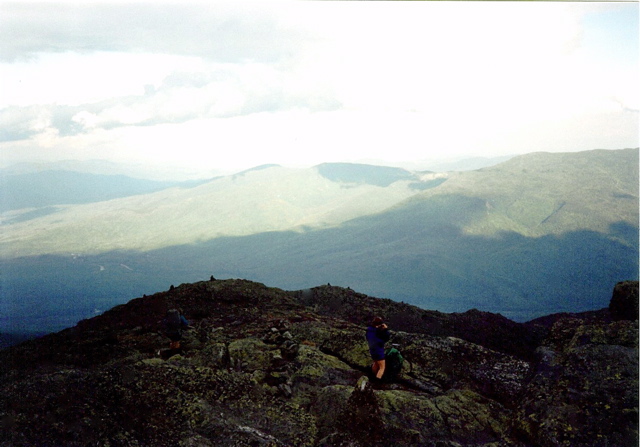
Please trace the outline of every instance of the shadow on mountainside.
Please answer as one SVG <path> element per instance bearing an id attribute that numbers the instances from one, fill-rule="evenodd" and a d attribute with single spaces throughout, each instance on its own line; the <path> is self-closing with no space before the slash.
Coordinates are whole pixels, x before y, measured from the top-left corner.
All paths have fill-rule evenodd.
<path id="1" fill-rule="evenodd" d="M 0 331 L 57 330 L 100 312 L 133 296 L 166 288 L 168 284 L 195 281 L 212 273 L 220 277 L 247 277 L 289 289 L 300 289 L 327 282 L 350 287 L 371 295 L 389 297 L 426 308 L 450 312 L 461 312 L 474 308 L 501 314 L 517 321 L 525 321 L 548 313 L 584 311 L 606 307 L 610 285 L 622 280 L 638 278 L 638 229 L 621 222 L 613 225 L 608 235 L 590 231 L 576 231 L 559 236 L 527 237 L 514 233 L 502 233 L 493 237 L 467 235 L 447 220 L 450 216 L 439 217 L 435 204 L 424 220 L 404 218 L 405 211 L 358 219 L 336 228 L 298 232 L 273 232 L 241 237 L 223 237 L 193 245 L 174 246 L 148 252 L 112 252 L 96 255 L 43 256 L 0 260 L 3 279 L 0 289 Z M 480 206 L 472 201 L 461 205 L 459 219 L 464 223 L 466 211 Z"/>

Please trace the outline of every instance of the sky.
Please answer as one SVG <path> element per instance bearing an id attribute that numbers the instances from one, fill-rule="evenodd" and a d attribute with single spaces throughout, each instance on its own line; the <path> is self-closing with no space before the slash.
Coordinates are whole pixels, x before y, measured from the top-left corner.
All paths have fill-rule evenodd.
<path id="1" fill-rule="evenodd" d="M 492 157 L 540 151 L 557 152 L 638 147 L 640 92 L 638 2 L 363 2 L 243 1 L 171 2 L 164 1 L 0 2 L 0 167 L 14 163 L 71 160 L 104 160 L 233 172 L 268 163 L 299 167 L 326 162 L 365 162 L 398 166 L 469 157 Z"/>

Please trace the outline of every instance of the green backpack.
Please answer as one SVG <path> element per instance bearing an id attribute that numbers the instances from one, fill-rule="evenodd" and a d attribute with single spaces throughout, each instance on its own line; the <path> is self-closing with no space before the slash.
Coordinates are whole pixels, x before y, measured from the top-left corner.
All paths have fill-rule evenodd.
<path id="1" fill-rule="evenodd" d="M 391 381 L 391 380 L 395 380 L 402 369 L 404 361 L 403 357 L 399 350 L 395 348 L 388 348 L 385 353 L 385 368 L 384 379 Z"/>

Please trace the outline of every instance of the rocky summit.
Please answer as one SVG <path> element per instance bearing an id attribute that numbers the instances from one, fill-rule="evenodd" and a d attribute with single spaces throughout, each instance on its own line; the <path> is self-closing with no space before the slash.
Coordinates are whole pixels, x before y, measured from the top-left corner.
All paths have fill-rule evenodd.
<path id="1" fill-rule="evenodd" d="M 611 308 L 579 314 L 558 314 L 521 324 L 497 315 L 474 310 L 458 314 L 444 314 L 327 285 L 301 291 L 286 291 L 243 280 L 214 280 L 181 285 L 164 292 L 138 298 L 94 318 L 79 322 L 75 327 L 0 351 L 0 446 L 565 446 L 638 446 L 638 282 L 615 284 Z M 389 344 L 397 347 L 405 359 L 401 373 L 392 380 L 377 381 L 368 374 L 370 360 L 364 334 L 367 323 L 376 315 L 384 316 L 394 334 Z M 162 320 L 169 308 L 180 308 L 190 323 L 179 351 L 170 351 Z"/>

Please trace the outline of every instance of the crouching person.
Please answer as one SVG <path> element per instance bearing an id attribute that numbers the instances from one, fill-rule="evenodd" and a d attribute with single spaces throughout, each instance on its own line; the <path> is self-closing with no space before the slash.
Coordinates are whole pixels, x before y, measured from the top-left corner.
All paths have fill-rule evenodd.
<path id="1" fill-rule="evenodd" d="M 167 311 L 166 317 L 164 321 L 165 329 L 165 334 L 170 340 L 170 345 L 169 354 L 172 355 L 181 353 L 181 342 L 184 330 L 185 330 L 189 327 L 189 323 L 179 310 L 174 308 Z"/>
<path id="2" fill-rule="evenodd" d="M 371 367 L 373 375 L 378 379 L 382 379 L 386 368 L 385 355 L 385 343 L 389 340 L 391 335 L 387 326 L 381 317 L 375 317 L 366 329 L 366 337 L 369 347 L 370 354 L 373 361 L 372 367 Z"/>

